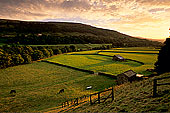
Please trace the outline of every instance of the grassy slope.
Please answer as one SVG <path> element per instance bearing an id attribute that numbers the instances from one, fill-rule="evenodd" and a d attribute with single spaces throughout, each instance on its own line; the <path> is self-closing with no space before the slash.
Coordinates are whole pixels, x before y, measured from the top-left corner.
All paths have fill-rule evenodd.
<path id="1" fill-rule="evenodd" d="M 1 69 L 0 72 L 0 112 L 30 112 L 37 111 L 57 106 L 61 104 L 63 102 L 70 99 L 99 91 L 109 87 L 115 84 L 114 80 L 106 77 L 94 75 L 90 75 L 87 73 L 82 72 L 50 64 L 41 62 L 31 64 L 23 65 L 12 67 L 5 69 Z M 11 89 L 15 89 L 17 92 L 15 97 L 12 97 L 9 93 Z M 92 90 L 85 90 L 86 86 L 87 86 L 92 84 L 93 88 Z M 65 92 L 61 94 L 57 94 L 61 88 L 65 88 Z"/>
<path id="2" fill-rule="evenodd" d="M 86 104 L 86 105 L 73 110 L 70 110 L 70 112 L 125 112 L 123 111 L 130 112 L 170 112 L 170 85 L 163 86 L 159 86 L 158 89 L 158 97 L 154 98 L 152 97 L 153 83 L 153 79 L 155 78 L 159 78 L 167 76 L 170 76 L 170 73 L 166 73 L 159 76 L 145 80 L 142 81 L 125 84 L 119 87 L 115 87 L 115 99 L 112 103 L 108 102 L 109 103 L 96 104 L 91 106 L 88 104 Z M 169 79 L 161 80 L 157 83 L 166 83 L 170 82 L 170 77 Z"/>

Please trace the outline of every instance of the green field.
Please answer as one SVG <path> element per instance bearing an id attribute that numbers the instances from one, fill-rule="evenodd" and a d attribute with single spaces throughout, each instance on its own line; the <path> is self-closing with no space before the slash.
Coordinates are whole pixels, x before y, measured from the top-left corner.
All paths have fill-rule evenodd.
<path id="1" fill-rule="evenodd" d="M 1 76 L 0 83 L 0 112 L 32 112 L 39 111 L 53 107 L 59 106 L 63 102 L 67 100 L 73 99 L 81 96 L 86 95 L 99 91 L 103 90 L 112 86 L 115 85 L 115 80 L 104 76 L 92 75 L 91 75 L 87 73 L 74 70 L 68 68 L 62 67 L 52 64 L 42 62 L 39 62 L 31 64 L 10 67 L 6 69 L 1 69 L 0 72 L 0 78 Z M 15 89 L 17 93 L 14 97 L 8 93 L 13 89 Z M 61 88 L 65 89 L 65 92 L 61 94 L 57 94 Z M 90 90 L 85 90 L 85 88 L 90 85 L 94 87 Z"/>
<path id="2" fill-rule="evenodd" d="M 58 63 L 75 67 L 83 69 L 91 70 L 97 72 L 104 72 L 109 73 L 113 75 L 116 75 L 128 70 L 131 69 L 138 73 L 146 75 L 150 74 L 152 74 L 146 71 L 146 70 L 150 68 L 154 68 L 155 61 L 156 63 L 158 50 L 153 48 L 119 48 L 121 49 L 116 48 L 116 49 L 100 51 L 100 53 L 98 50 L 94 51 L 87 51 L 72 53 L 67 54 L 59 55 L 55 57 L 47 59 L 48 61 Z M 125 62 L 113 61 L 111 56 L 117 55 L 118 54 L 124 57 L 125 58 L 139 61 L 144 63 L 144 65 L 141 64 L 137 62 L 128 60 Z M 100 56 L 102 55 L 110 55 L 108 56 Z M 98 54 L 96 53 L 99 52 Z"/>
<path id="3" fill-rule="evenodd" d="M 116 84 L 115 79 L 108 78 L 108 77 L 90 74 L 84 72 L 78 71 L 71 69 L 43 62 L 37 62 L 30 64 L 11 67 L 4 69 L 0 69 L 0 112 L 30 112 L 43 111 L 49 108 L 55 107 L 61 105 L 62 102 L 93 93 L 100 91 L 115 85 Z M 112 52 L 106 52 L 107 50 L 103 51 L 97 50 L 89 51 L 85 51 L 70 53 L 59 55 L 46 59 L 51 62 L 55 62 L 71 66 L 94 71 L 99 73 L 99 71 L 116 75 L 125 71 L 132 69 L 137 72 L 143 74 L 147 75 L 152 73 L 146 72 L 146 69 L 153 68 L 155 63 L 157 59 L 157 54 L 153 54 L 143 53 L 145 51 L 153 53 L 158 51 L 153 49 L 147 48 L 123 48 L 120 50 L 127 53 L 119 53 L 117 48 L 110 51 Z M 125 62 L 113 61 L 111 56 L 116 55 L 114 54 L 119 54 L 124 57 L 130 59 L 136 60 L 144 63 L 144 65 L 134 61 L 129 60 Z M 17 90 L 16 96 L 12 96 L 9 92 L 13 89 Z M 65 89 L 65 92 L 61 94 L 57 94 L 60 89 Z M 94 87 L 90 90 L 85 90 L 86 87 L 90 85 Z M 138 51 L 138 53 L 131 53 L 134 51 Z M 110 55 L 108 56 L 101 56 L 103 55 Z M 113 51 L 116 50 L 116 52 Z M 130 53 L 127 52 L 130 51 Z"/>

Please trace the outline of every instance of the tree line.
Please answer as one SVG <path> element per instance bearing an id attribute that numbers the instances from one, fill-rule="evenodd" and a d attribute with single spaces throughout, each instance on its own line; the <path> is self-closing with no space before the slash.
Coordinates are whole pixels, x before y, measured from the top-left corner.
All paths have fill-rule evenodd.
<path id="1" fill-rule="evenodd" d="M 23 45 L 48 45 L 65 44 L 86 44 L 90 43 L 95 44 L 104 44 L 111 43 L 116 47 L 145 47 L 152 46 L 156 47 L 161 45 L 161 43 L 159 42 L 155 42 L 143 39 L 137 39 L 119 38 L 103 37 L 87 35 L 61 35 L 63 34 L 58 35 L 40 34 L 17 34 L 16 36 L 7 38 L 8 41 L 6 42 L 11 43 L 16 43 L 18 42 Z"/>
<path id="2" fill-rule="evenodd" d="M 82 51 L 82 49 L 78 49 L 77 46 L 73 45 L 61 47 L 59 48 L 60 47 L 43 46 L 35 46 L 21 45 L 18 43 L 19 44 L 6 45 L 2 45 L 4 46 L 0 47 L 0 68 L 5 68 L 18 65 L 25 64 L 29 64 L 35 61 L 45 58 L 51 57 L 51 56 L 60 54 L 64 53 L 73 52 Z M 112 47 L 112 45 L 103 45 L 99 47 L 90 48 L 90 47 L 86 50 L 98 50 L 98 49 L 102 50 L 107 49 L 111 49 Z"/>
<path id="3" fill-rule="evenodd" d="M 0 68 L 5 68 L 18 65 L 24 64 L 28 64 L 33 62 L 34 61 L 49 57 L 55 55 L 68 52 L 73 52 L 77 51 L 77 47 L 74 45 L 68 46 L 62 47 L 64 48 L 59 48 L 53 49 L 49 47 L 42 47 L 44 46 L 36 47 L 26 46 L 22 46 L 18 44 L 14 44 L 10 45 L 4 45 L 1 47 L 0 48 Z"/>

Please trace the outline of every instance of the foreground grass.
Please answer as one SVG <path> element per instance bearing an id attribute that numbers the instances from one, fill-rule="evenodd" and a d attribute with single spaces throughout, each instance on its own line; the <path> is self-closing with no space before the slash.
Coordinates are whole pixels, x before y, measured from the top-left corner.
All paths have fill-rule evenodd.
<path id="1" fill-rule="evenodd" d="M 121 86 L 117 87 L 115 87 L 115 99 L 112 103 L 108 102 L 99 104 L 95 104 L 91 106 L 88 104 L 87 104 L 76 109 L 73 109 L 69 111 L 72 112 L 170 112 L 170 85 L 163 86 L 159 86 L 158 89 L 158 96 L 155 98 L 152 97 L 153 85 L 153 79 L 155 78 L 159 78 L 163 77 L 170 76 L 170 73 L 166 73 L 159 76 L 145 80 L 138 82 L 134 82 L 130 84 L 125 84 Z M 157 83 L 168 83 L 170 82 L 170 78 L 168 79 L 161 80 Z"/>
<path id="2" fill-rule="evenodd" d="M 38 62 L 36 63 L 26 65 L 22 65 L 0 70 L 0 78 L 1 76 L 0 83 L 0 112 L 31 112 L 40 111 L 49 108 L 58 106 L 63 102 L 67 100 L 71 99 L 99 91 L 114 85 L 115 84 L 115 80 L 103 76 L 91 75 L 87 73 L 82 72 L 50 64 L 42 62 Z M 16 94 L 15 96 L 10 95 L 9 93 L 11 89 L 15 89 L 17 93 Z M 85 90 L 86 86 L 90 85 L 94 86 L 92 90 Z M 57 94 L 61 88 L 65 89 L 65 92 L 61 94 Z"/>

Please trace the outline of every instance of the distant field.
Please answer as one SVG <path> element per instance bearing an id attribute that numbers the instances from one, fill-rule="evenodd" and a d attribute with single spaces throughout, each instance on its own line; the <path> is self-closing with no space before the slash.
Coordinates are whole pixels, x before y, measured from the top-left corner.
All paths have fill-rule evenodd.
<path id="1" fill-rule="evenodd" d="M 87 73 L 74 70 L 66 68 L 51 64 L 41 62 L 37 62 L 32 64 L 16 66 L 5 69 L 1 69 L 0 72 L 0 78 L 1 76 L 0 83 L 0 112 L 29 112 L 38 111 L 49 108 L 53 107 L 58 106 L 63 102 L 71 99 L 99 91 L 103 90 L 106 88 L 113 86 L 115 84 L 115 80 L 104 76 L 91 75 Z M 17 93 L 15 97 L 11 97 L 9 93 L 11 89 L 15 89 Z M 61 88 L 65 88 L 65 92 L 61 94 L 57 94 Z M 85 90 L 86 86 L 90 86 L 89 85 L 93 86 L 93 89 L 89 90 Z"/>
<path id="2" fill-rule="evenodd" d="M 154 66 L 155 61 L 156 63 L 158 50 L 153 48 L 124 48 L 116 49 L 118 48 L 111 50 L 104 50 L 104 52 L 99 52 L 98 54 L 100 55 L 87 55 L 88 54 L 95 54 L 99 51 L 88 51 L 78 52 L 71 54 L 72 53 L 60 55 L 46 60 L 67 65 L 84 69 L 92 70 L 98 72 L 100 71 L 103 72 L 109 73 L 115 75 L 119 74 L 130 69 L 131 69 L 138 73 L 146 75 L 151 74 L 147 72 L 146 73 L 146 69 L 155 67 Z M 141 65 L 141 64 L 137 62 L 131 61 L 124 62 L 112 61 L 112 57 L 104 56 L 99 56 L 102 55 L 107 55 L 112 56 L 116 55 L 118 54 L 124 57 L 125 58 L 139 61 L 144 63 L 144 65 Z M 87 54 L 85 55 L 83 54 Z M 114 52 L 115 51 L 117 52 Z"/>
<path id="3" fill-rule="evenodd" d="M 113 52 L 117 53 L 115 52 L 122 53 L 137 53 L 141 54 L 139 53 L 144 54 L 158 54 L 160 49 L 156 49 L 152 47 L 130 47 L 128 48 L 115 48 L 111 50 L 102 50 L 105 52 Z"/>

